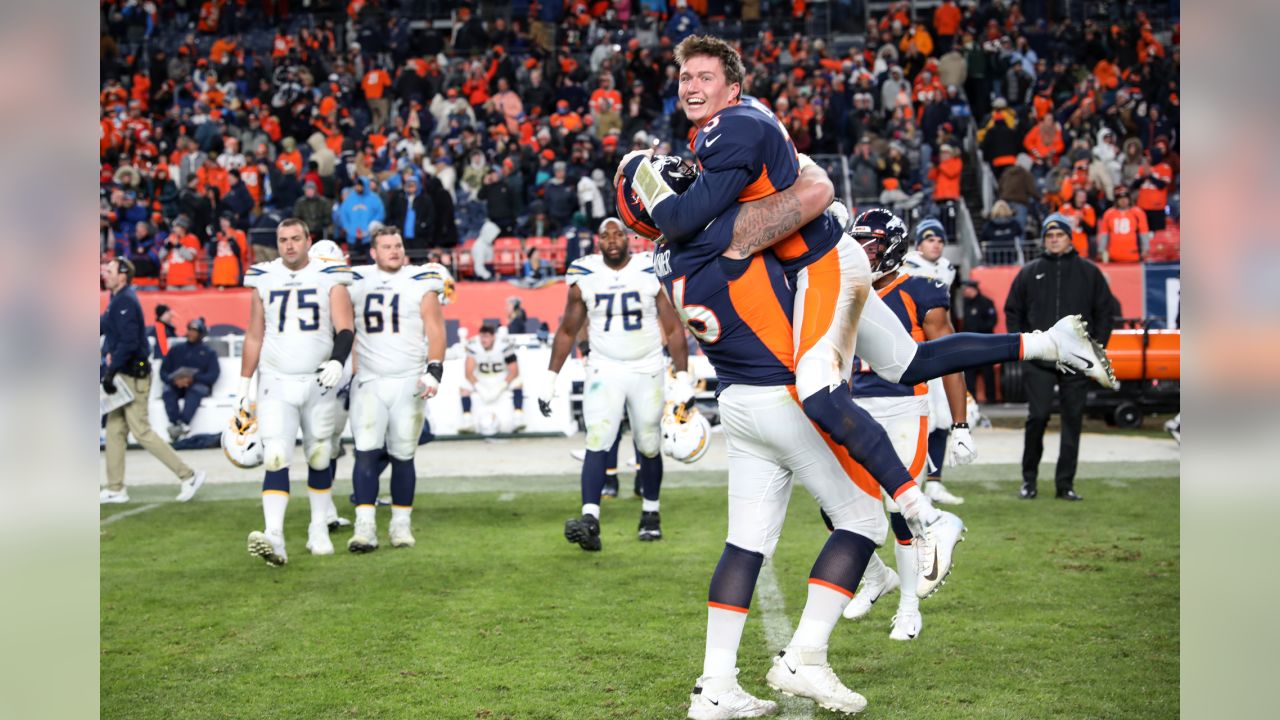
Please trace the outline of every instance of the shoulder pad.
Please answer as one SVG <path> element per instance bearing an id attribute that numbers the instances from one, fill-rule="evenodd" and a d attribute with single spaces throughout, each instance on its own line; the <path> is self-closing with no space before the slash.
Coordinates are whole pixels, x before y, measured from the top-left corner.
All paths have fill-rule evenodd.
<path id="1" fill-rule="evenodd" d="M 274 269 L 279 266 L 279 260 L 276 260 L 267 262 L 255 264 L 249 267 L 245 274 L 244 283 L 245 287 L 256 287 L 264 279 L 271 274 Z"/>
<path id="2" fill-rule="evenodd" d="M 318 271 L 322 275 L 341 285 L 349 285 L 355 280 L 355 275 L 352 268 L 345 263 L 341 264 L 334 263 L 323 267 Z"/>
<path id="3" fill-rule="evenodd" d="M 695 152 L 705 172 L 738 167 L 752 167 L 759 156 L 758 147 L 761 140 L 763 123 L 770 120 L 761 113 L 746 109 L 735 112 L 723 112 L 715 117 L 697 132 L 695 144 Z"/>

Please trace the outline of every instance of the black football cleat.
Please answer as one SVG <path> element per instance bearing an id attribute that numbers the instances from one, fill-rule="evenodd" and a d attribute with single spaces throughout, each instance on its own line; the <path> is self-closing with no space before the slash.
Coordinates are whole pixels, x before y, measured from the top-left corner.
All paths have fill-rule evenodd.
<path id="1" fill-rule="evenodd" d="M 1035 499 L 1038 493 L 1035 484 L 1024 483 L 1020 491 L 1020 498 L 1027 500 Z"/>
<path id="2" fill-rule="evenodd" d="M 1056 499 L 1071 501 L 1081 501 L 1084 499 L 1072 489 L 1067 489 L 1056 493 Z"/>
<path id="3" fill-rule="evenodd" d="M 660 514 L 657 510 L 652 512 L 642 512 L 638 532 L 638 539 L 641 541 L 655 541 L 662 539 L 662 533 L 660 525 Z"/>
<path id="4" fill-rule="evenodd" d="M 606 477 L 601 494 L 603 498 L 608 498 L 612 499 L 617 497 L 619 493 L 619 483 L 616 475 L 611 475 Z"/>
<path id="5" fill-rule="evenodd" d="M 564 535 L 569 542 L 577 543 L 581 548 L 587 551 L 600 551 L 602 547 L 600 536 L 600 527 L 598 519 L 591 515 L 585 514 L 578 518 L 571 518 L 565 522 Z"/>

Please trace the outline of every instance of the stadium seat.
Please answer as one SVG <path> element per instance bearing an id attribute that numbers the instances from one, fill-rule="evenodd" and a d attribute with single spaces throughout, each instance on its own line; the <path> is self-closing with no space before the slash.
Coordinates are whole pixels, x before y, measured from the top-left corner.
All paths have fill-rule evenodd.
<path id="1" fill-rule="evenodd" d="M 514 249 L 507 248 L 499 249 L 495 248 L 494 257 L 494 272 L 499 275 L 514 276 L 518 274 L 523 262 L 523 255 L 518 248 Z"/>
<path id="2" fill-rule="evenodd" d="M 1153 234 L 1146 258 L 1148 262 L 1175 262 L 1180 260 L 1180 229 L 1176 226 L 1171 226 L 1166 229 Z"/>

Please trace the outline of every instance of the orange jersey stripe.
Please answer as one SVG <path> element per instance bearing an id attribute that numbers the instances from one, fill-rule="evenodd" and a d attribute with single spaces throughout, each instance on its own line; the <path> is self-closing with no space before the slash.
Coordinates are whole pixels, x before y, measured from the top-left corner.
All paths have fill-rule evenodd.
<path id="1" fill-rule="evenodd" d="M 870 496 L 878 499 L 881 495 L 881 490 L 878 482 L 859 464 L 852 458 L 844 447 L 836 442 L 815 423 L 810 421 L 814 428 L 820 435 L 851 481 Z M 795 386 L 787 386 L 792 397 L 797 403 L 802 405 Z"/>
<path id="2" fill-rule="evenodd" d="M 805 292 L 802 325 L 800 329 L 799 347 L 796 356 L 797 361 L 806 354 L 831 327 L 835 320 L 835 314 L 840 291 L 841 275 L 840 265 L 837 250 L 832 250 L 807 267 L 808 286 Z"/>
<path id="3" fill-rule="evenodd" d="M 919 422 L 919 432 L 917 442 L 916 453 L 908 470 L 909 475 L 913 478 L 917 477 L 924 467 L 927 455 L 928 441 L 928 416 L 921 416 Z"/>
<path id="4" fill-rule="evenodd" d="M 795 362 L 791 324 L 776 297 L 762 256 L 757 255 L 752 260 L 746 272 L 739 278 L 728 283 L 730 299 L 736 312 L 762 343 L 783 366 L 794 372 Z"/>
<path id="5" fill-rule="evenodd" d="M 768 175 L 768 166 L 764 165 L 760 174 L 754 181 L 741 191 L 738 198 L 739 202 L 748 202 L 766 197 L 774 194 L 778 192 L 777 188 L 773 185 Z"/>
<path id="6" fill-rule="evenodd" d="M 853 598 L 853 593 L 846 589 L 838 585 L 816 578 L 811 577 L 808 582 L 811 584 L 818 585 L 830 589 L 850 598 Z"/>
<path id="7" fill-rule="evenodd" d="M 708 607 L 745 614 L 749 612 L 748 608 L 743 608 L 735 606 L 708 601 Z"/>

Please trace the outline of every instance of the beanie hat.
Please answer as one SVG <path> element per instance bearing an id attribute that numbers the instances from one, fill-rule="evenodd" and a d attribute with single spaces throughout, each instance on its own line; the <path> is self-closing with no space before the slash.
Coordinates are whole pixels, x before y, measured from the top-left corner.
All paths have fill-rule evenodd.
<path id="1" fill-rule="evenodd" d="M 930 217 L 920 222 L 916 228 L 915 242 L 918 246 L 924 239 L 927 230 L 936 233 L 945 243 L 946 239 L 946 233 L 942 224 L 938 219 Z"/>
<path id="2" fill-rule="evenodd" d="M 1051 230 L 1056 229 L 1061 230 L 1069 235 L 1072 233 L 1072 223 L 1068 218 L 1060 213 L 1054 213 L 1045 218 L 1042 224 L 1041 238 Z"/>

